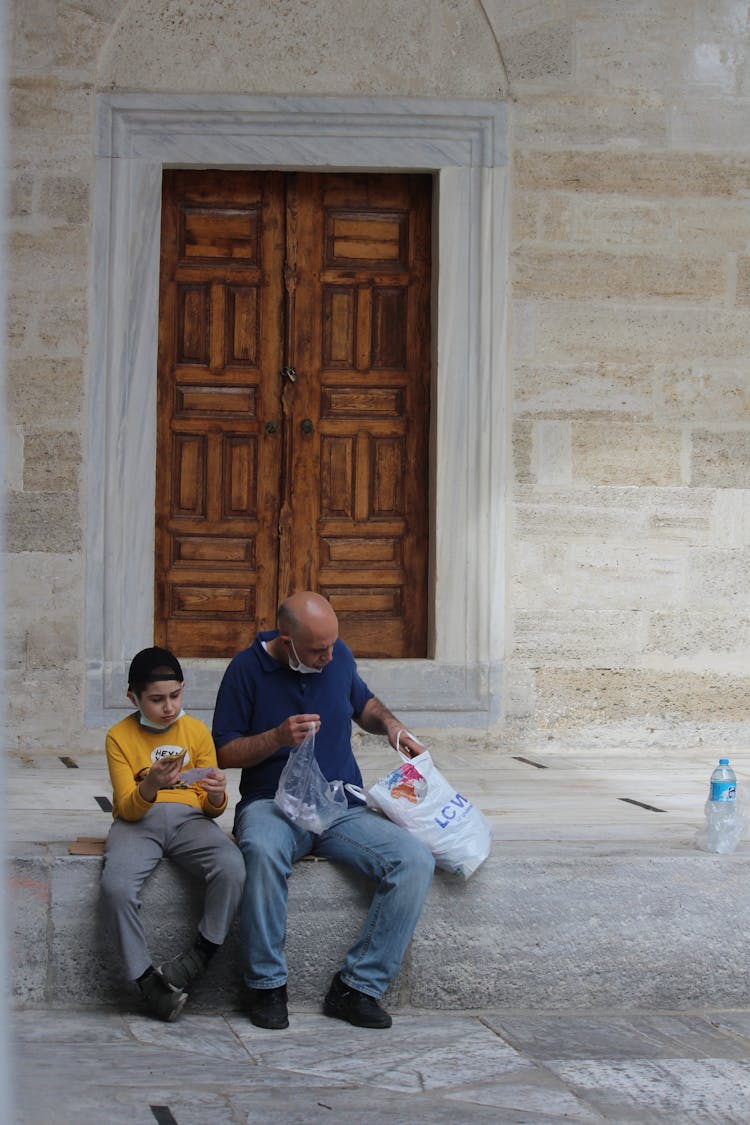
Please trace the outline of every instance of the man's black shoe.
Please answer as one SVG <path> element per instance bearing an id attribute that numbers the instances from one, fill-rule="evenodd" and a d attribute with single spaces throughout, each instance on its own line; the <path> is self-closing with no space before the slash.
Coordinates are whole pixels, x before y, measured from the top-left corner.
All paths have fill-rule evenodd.
<path id="1" fill-rule="evenodd" d="M 286 1029 L 289 1025 L 287 1002 L 287 987 L 283 985 L 279 987 L 268 989 L 249 989 L 246 1006 L 246 1010 L 251 1022 L 256 1026 L 267 1029 Z"/>
<path id="2" fill-rule="evenodd" d="M 329 1016 L 347 1021 L 355 1026 L 378 1029 L 391 1028 L 392 1018 L 379 1004 L 374 998 L 345 984 L 338 973 L 334 977 L 324 1001 L 324 1013 Z"/>

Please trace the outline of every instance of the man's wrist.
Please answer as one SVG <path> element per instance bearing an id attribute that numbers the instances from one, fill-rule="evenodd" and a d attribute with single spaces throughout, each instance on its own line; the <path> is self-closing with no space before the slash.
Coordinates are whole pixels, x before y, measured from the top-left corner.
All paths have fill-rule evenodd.
<path id="1" fill-rule="evenodd" d="M 387 737 L 395 747 L 396 738 L 400 731 L 405 729 L 402 723 L 392 715 L 383 718 L 383 723 Z"/>

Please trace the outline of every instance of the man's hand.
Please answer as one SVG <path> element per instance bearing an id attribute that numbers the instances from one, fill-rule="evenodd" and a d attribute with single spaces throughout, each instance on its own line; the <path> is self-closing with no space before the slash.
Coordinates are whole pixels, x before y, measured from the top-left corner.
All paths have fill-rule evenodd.
<path id="1" fill-rule="evenodd" d="M 320 716 L 316 714 L 296 714 L 288 717 L 278 726 L 257 734 L 235 738 L 217 749 L 218 764 L 222 768 L 244 768 L 254 766 L 270 757 L 282 748 L 300 745 L 309 733 L 312 724 L 317 732 L 320 728 Z"/>
<path id="2" fill-rule="evenodd" d="M 412 734 L 404 728 L 399 727 L 396 731 L 391 741 L 393 747 L 403 753 L 409 758 L 413 758 L 425 751 L 426 747 Z"/>
<path id="3" fill-rule="evenodd" d="M 310 732 L 310 727 L 314 725 L 316 733 L 320 726 L 320 716 L 316 714 L 297 714 L 289 717 L 274 730 L 279 741 L 279 747 L 300 745 Z"/>

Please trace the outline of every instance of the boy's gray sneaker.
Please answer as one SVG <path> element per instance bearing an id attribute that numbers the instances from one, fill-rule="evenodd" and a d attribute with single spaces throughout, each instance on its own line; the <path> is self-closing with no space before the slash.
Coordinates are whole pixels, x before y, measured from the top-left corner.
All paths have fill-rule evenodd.
<path id="1" fill-rule="evenodd" d="M 194 980 L 206 970 L 209 958 L 205 953 L 194 947 L 159 966 L 159 971 L 170 988 L 179 992 L 187 990 Z"/>
<path id="2" fill-rule="evenodd" d="M 187 1001 L 188 997 L 185 992 L 176 991 L 167 984 L 157 970 L 138 983 L 140 990 L 147 1006 L 156 1017 L 166 1022 L 174 1022 L 179 1016 Z"/>

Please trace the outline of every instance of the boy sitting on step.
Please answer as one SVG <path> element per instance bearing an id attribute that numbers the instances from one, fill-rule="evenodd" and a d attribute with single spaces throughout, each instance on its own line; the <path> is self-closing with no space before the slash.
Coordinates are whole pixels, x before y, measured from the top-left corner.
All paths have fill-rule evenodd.
<path id="1" fill-rule="evenodd" d="M 176 1020 L 185 1004 L 188 989 L 226 937 L 241 896 L 245 878 L 245 866 L 241 853 L 214 820 L 227 808 L 226 775 L 218 769 L 214 744 L 206 725 L 182 711 L 183 675 L 178 659 L 167 649 L 153 647 L 139 651 L 130 664 L 127 695 L 136 710 L 109 730 L 106 739 L 107 762 L 113 789 L 113 823 L 107 838 L 101 890 L 109 919 L 113 922 L 127 976 L 137 982 L 146 1005 L 156 1017 L 168 1021 Z M 148 950 L 141 918 L 140 890 L 164 855 L 206 882 L 204 908 L 194 946 L 155 968 Z"/>

